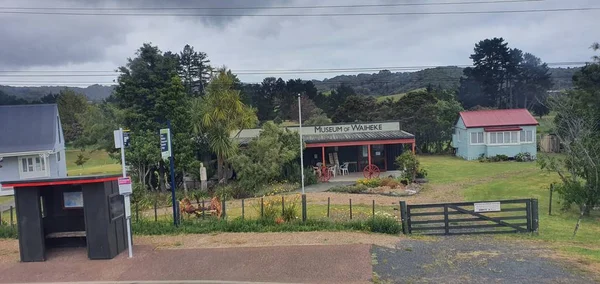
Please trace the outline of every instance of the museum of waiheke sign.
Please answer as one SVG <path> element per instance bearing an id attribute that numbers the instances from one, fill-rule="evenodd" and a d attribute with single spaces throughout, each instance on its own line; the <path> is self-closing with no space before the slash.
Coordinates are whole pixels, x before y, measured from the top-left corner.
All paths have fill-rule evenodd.
<path id="1" fill-rule="evenodd" d="M 392 131 L 400 131 L 400 126 L 399 122 L 377 122 L 375 123 L 360 123 L 344 124 L 334 125 L 312 126 L 304 126 L 301 132 L 305 135 L 324 134 L 336 134 L 359 133 L 371 132 Z M 298 127 L 287 127 L 287 129 L 298 131 Z"/>

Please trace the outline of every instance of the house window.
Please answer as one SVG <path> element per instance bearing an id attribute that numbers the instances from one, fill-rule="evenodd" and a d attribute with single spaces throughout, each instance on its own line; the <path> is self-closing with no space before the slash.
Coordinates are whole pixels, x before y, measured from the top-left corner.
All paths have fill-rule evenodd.
<path id="1" fill-rule="evenodd" d="M 42 177 L 47 176 L 46 171 L 46 161 L 45 157 L 37 156 L 29 156 L 25 157 L 19 157 L 20 169 L 20 173 L 22 178 Z"/>
<path id="2" fill-rule="evenodd" d="M 533 131 L 531 130 L 522 130 L 520 133 L 520 142 L 528 143 L 532 143 L 533 141 Z"/>
<path id="3" fill-rule="evenodd" d="M 483 132 L 471 132 L 471 144 L 482 144 L 484 143 L 484 139 Z"/>
<path id="4" fill-rule="evenodd" d="M 488 135 L 490 135 L 489 142 L 490 145 L 513 144 L 518 144 L 519 140 L 519 132 L 513 131 L 509 132 L 492 132 Z"/>

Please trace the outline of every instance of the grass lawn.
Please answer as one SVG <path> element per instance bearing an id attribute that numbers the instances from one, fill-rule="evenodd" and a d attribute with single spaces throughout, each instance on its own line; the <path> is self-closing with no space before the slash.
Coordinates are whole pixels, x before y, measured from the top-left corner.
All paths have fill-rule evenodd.
<path id="1" fill-rule="evenodd" d="M 552 132 L 552 130 L 554 123 L 554 119 L 556 115 L 557 114 L 552 112 L 548 115 L 544 116 L 540 119 L 539 117 L 536 117 L 540 125 L 538 127 L 538 134 L 548 134 Z"/>
<path id="2" fill-rule="evenodd" d="M 0 196 L 0 204 L 2 204 L 6 202 L 11 201 L 13 198 L 12 194 L 11 196 Z"/>
<path id="3" fill-rule="evenodd" d="M 483 163 L 476 161 L 467 161 L 453 157 L 445 156 L 420 156 L 422 166 L 426 168 L 429 173 L 428 177 L 433 188 L 444 185 L 451 184 L 457 185 L 456 190 L 461 190 L 465 200 L 474 201 L 508 199 L 537 198 L 539 202 L 539 215 L 540 219 L 539 236 L 513 235 L 500 237 L 528 239 L 527 240 L 548 242 L 554 248 L 571 255 L 584 258 L 588 261 L 600 264 L 600 212 L 594 211 L 591 216 L 584 219 L 575 238 L 571 238 L 578 216 L 578 210 L 575 208 L 565 211 L 560 210 L 560 196 L 555 193 L 553 199 L 553 209 L 552 216 L 548 216 L 549 198 L 549 187 L 550 183 L 559 181 L 558 175 L 540 170 L 536 163 L 532 162 L 524 163 L 511 162 Z"/>
<path id="4" fill-rule="evenodd" d="M 67 168 L 69 176 L 103 174 L 117 174 L 121 172 L 121 165 L 115 160 L 109 157 L 108 153 L 102 150 L 90 151 L 92 150 L 85 150 L 84 155 L 90 159 L 81 167 L 75 164 L 77 157 L 81 151 L 77 149 L 66 150 Z"/>
<path id="5" fill-rule="evenodd" d="M 483 179 L 489 179 L 491 180 L 500 175 L 504 175 L 517 174 L 523 171 L 530 171 L 539 172 L 539 168 L 533 163 L 500 162 L 494 163 L 482 163 L 478 161 L 468 161 L 452 156 L 419 156 L 422 167 L 428 171 L 428 178 L 432 184 L 467 183 Z"/>

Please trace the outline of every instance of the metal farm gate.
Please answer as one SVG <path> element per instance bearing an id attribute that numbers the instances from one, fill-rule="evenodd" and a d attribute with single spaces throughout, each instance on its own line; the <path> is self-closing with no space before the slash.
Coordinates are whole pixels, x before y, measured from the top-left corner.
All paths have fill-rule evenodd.
<path id="1" fill-rule="evenodd" d="M 482 234 L 523 233 L 538 232 L 538 199 L 522 199 L 517 200 L 483 201 L 471 202 L 407 205 L 405 201 L 401 201 L 401 216 L 404 234 L 449 235 Z"/>

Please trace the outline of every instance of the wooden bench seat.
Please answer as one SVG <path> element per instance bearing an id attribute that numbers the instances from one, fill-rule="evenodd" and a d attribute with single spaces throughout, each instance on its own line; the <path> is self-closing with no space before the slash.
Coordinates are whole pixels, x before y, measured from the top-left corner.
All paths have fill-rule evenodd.
<path id="1" fill-rule="evenodd" d="M 62 238 L 81 237 L 86 237 L 86 231 L 73 231 L 69 232 L 56 232 L 45 235 L 47 236 L 45 237 L 50 239 L 53 238 Z"/>

